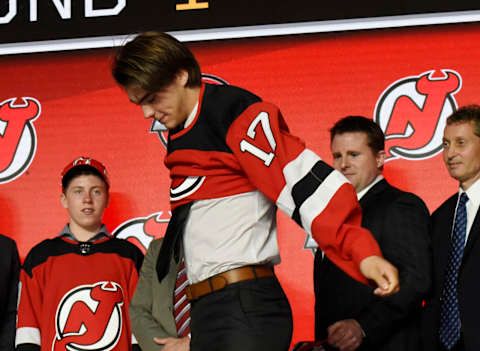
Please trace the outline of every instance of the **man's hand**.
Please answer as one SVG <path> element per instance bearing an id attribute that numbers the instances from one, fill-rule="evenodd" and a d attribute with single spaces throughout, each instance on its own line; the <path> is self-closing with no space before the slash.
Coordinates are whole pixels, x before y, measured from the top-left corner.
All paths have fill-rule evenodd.
<path id="1" fill-rule="evenodd" d="M 328 343 L 341 351 L 354 351 L 359 347 L 363 340 L 363 333 L 360 324 L 356 320 L 352 319 L 345 319 L 337 322 L 328 327 Z"/>
<path id="2" fill-rule="evenodd" d="M 374 281 L 378 287 L 374 290 L 374 294 L 381 296 L 386 296 L 398 292 L 400 288 L 398 276 L 398 270 L 386 260 L 378 256 L 370 256 L 360 261 L 360 271 L 366 278 Z"/>
<path id="3" fill-rule="evenodd" d="M 181 338 L 160 338 L 154 337 L 153 341 L 159 344 L 164 345 L 162 351 L 189 351 L 190 349 L 190 338 L 191 337 L 188 336 Z"/>

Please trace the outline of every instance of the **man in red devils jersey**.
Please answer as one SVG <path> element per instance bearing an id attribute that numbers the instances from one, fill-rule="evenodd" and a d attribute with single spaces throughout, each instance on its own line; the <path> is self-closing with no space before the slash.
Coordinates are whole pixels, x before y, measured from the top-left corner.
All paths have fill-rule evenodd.
<path id="1" fill-rule="evenodd" d="M 47 351 L 84 350 L 140 350 L 131 330 L 128 311 L 129 304 L 138 280 L 138 272 L 143 260 L 143 254 L 136 246 L 125 240 L 114 238 L 102 222 L 103 213 L 109 201 L 109 180 L 105 167 L 99 162 L 89 157 L 80 157 L 67 165 L 62 173 L 62 187 L 61 202 L 69 214 L 69 221 L 57 237 L 45 240 L 34 247 L 27 255 L 21 273 L 20 295 L 16 339 L 16 350 L 43 350 Z"/>
<path id="2" fill-rule="evenodd" d="M 352 276 L 365 283 L 372 279 L 378 286 L 375 292 L 380 295 L 388 295 L 399 290 L 397 270 L 383 258 L 376 242 L 368 231 L 360 227 L 361 213 L 354 189 L 345 177 L 326 164 L 299 139 L 290 134 L 286 123 L 277 107 L 238 87 L 202 83 L 200 66 L 188 48 L 168 34 L 149 32 L 140 35 L 121 48 L 113 63 L 112 73 L 117 83 L 124 88 L 130 101 L 141 107 L 145 118 L 155 118 L 169 129 L 166 162 L 172 180 L 170 194 L 172 214 L 157 261 L 157 278 L 161 281 L 168 272 L 172 255 L 177 258 L 182 243 L 189 285 L 188 294 L 191 301 L 191 350 L 206 350 L 288 350 L 292 333 L 292 318 L 289 304 L 272 268 L 279 260 L 275 216 L 277 206 L 312 235 L 329 258 Z"/>

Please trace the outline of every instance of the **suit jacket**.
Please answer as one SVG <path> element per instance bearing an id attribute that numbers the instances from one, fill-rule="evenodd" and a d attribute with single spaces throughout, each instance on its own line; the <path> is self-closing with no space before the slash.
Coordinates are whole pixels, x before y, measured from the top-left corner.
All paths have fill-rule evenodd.
<path id="1" fill-rule="evenodd" d="M 448 259 L 450 244 L 450 239 L 453 227 L 455 210 L 458 197 L 458 192 L 444 202 L 432 215 L 432 237 L 433 259 L 433 282 L 431 294 L 426 302 L 424 318 L 424 330 L 425 350 L 440 350 L 440 344 L 438 335 L 439 327 L 441 299 L 445 270 Z M 477 212 L 468 236 L 458 277 L 458 295 L 462 329 L 466 351 L 480 351 L 480 229 L 480 216 Z"/>
<path id="2" fill-rule="evenodd" d="M 174 291 L 179 264 L 172 259 L 170 268 L 168 273 L 160 284 L 159 282 L 156 270 L 156 264 L 162 243 L 163 238 L 152 241 L 146 253 L 140 274 L 139 280 L 129 308 L 132 327 L 133 332 L 142 350 L 143 351 L 151 351 L 160 350 L 164 347 L 153 342 L 153 337 L 165 338 L 168 337 L 177 337 L 176 327 L 173 312 L 173 307 Z"/>
<path id="3" fill-rule="evenodd" d="M 13 240 L 0 234 L 0 350 L 14 350 L 14 344 L 16 328 L 17 297 L 20 267 L 20 263 L 19 256 L 16 244 Z"/>
<path id="4" fill-rule="evenodd" d="M 429 213 L 423 201 L 416 195 L 402 191 L 390 185 L 383 179 L 373 186 L 360 200 L 362 211 L 362 226 L 370 230 L 377 241 L 385 258 L 398 268 L 400 281 L 400 292 L 384 299 L 373 294 L 373 288 L 359 283 L 348 276 L 318 251 L 315 258 L 314 274 L 316 303 L 315 310 L 315 319 L 316 339 L 321 340 L 327 338 L 327 328 L 335 322 L 346 319 L 356 319 L 366 334 L 358 350 L 411 351 L 420 350 L 421 336 L 420 330 L 422 301 L 430 287 L 431 267 L 429 233 Z"/>

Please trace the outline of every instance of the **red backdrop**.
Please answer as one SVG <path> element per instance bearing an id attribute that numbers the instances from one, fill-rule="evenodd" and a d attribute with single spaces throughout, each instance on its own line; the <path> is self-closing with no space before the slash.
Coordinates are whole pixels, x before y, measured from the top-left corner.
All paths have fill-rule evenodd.
<path id="1" fill-rule="evenodd" d="M 395 185 L 422 196 L 431 211 L 456 190 L 457 184 L 449 178 L 439 153 L 445 115 L 458 106 L 477 102 L 480 95 L 480 24 L 461 24 L 426 27 L 202 42 L 188 44 L 199 60 L 204 73 L 213 74 L 232 84 L 248 89 L 280 107 L 292 131 L 306 140 L 308 146 L 330 162 L 328 130 L 338 118 L 351 114 L 369 116 L 384 124 L 389 146 L 400 148 L 402 156 L 387 162 L 384 175 Z M 68 219 L 67 213 L 60 205 L 60 170 L 75 156 L 88 155 L 103 161 L 108 167 L 112 182 L 111 201 L 104 218 L 109 229 L 125 237 L 137 235 L 136 243 L 146 245 L 153 236 L 163 236 L 169 208 L 168 198 L 169 178 L 163 163 L 165 148 L 157 134 L 149 132 L 151 121 L 144 120 L 138 107 L 131 104 L 110 77 L 109 66 L 113 50 L 103 49 L 0 57 L 0 232 L 16 239 L 22 259 L 32 246 L 45 238 L 56 235 Z M 305 246 L 306 236 L 291 220 L 279 213 L 279 239 L 282 261 L 278 269 L 279 278 L 286 290 L 294 311 L 294 341 L 313 338 L 312 251 Z M 9 106 L 11 98 L 18 99 Z"/>

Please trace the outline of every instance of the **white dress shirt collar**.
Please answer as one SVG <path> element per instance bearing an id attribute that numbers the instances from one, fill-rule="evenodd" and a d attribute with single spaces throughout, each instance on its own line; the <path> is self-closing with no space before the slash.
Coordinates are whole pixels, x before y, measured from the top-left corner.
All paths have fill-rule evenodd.
<path id="1" fill-rule="evenodd" d="M 357 199 L 360 200 L 372 187 L 384 178 L 382 174 L 379 174 L 370 184 L 357 193 Z"/>
<path id="2" fill-rule="evenodd" d="M 474 203 L 474 205 L 478 208 L 480 204 L 480 179 L 475 182 L 465 191 L 460 187 L 459 190 L 459 196 L 464 192 L 466 192 L 470 202 Z"/>
<path id="3" fill-rule="evenodd" d="M 457 203 L 456 208 L 458 205 L 458 200 L 463 192 L 466 192 L 469 200 L 466 204 L 467 218 L 467 240 L 469 235 L 469 234 L 480 205 L 480 180 L 478 180 L 474 183 L 465 191 L 461 188 L 459 188 Z"/>

